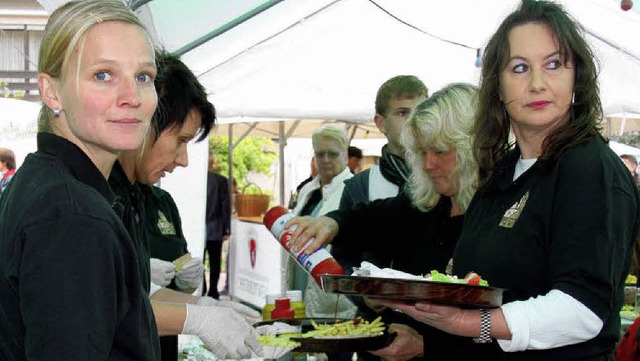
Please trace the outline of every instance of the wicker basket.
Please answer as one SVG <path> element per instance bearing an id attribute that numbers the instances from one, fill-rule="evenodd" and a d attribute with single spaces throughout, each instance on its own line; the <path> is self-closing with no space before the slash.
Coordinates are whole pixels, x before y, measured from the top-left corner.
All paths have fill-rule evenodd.
<path id="1" fill-rule="evenodd" d="M 264 215 L 268 209 L 270 200 L 270 196 L 266 194 L 262 194 L 262 190 L 258 186 L 253 183 L 248 183 L 243 189 L 243 193 L 239 193 L 234 195 L 235 208 L 238 216 L 243 217 L 259 217 Z M 244 194 L 244 192 L 248 186 L 252 186 L 257 187 L 261 194 Z"/>

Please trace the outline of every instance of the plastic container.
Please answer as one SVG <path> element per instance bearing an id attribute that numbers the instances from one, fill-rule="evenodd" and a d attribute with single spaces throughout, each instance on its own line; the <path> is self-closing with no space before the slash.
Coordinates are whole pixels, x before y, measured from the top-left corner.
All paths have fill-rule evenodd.
<path id="1" fill-rule="evenodd" d="M 288 290 L 286 293 L 287 298 L 289 298 L 291 307 L 294 311 L 295 315 L 295 318 L 304 318 L 306 313 L 306 306 L 302 298 L 302 291 L 298 290 Z"/>
<path id="2" fill-rule="evenodd" d="M 264 297 L 266 297 L 266 303 L 262 310 L 262 317 L 263 321 L 266 321 L 271 320 L 271 312 L 275 307 L 275 301 L 276 299 L 281 297 L 281 294 L 268 294 Z"/>
<path id="3" fill-rule="evenodd" d="M 303 252 L 306 245 L 296 253 L 290 248 L 294 245 L 291 241 L 291 236 L 296 227 L 295 226 L 288 229 L 283 228 L 286 222 L 296 216 L 281 206 L 275 206 L 268 210 L 263 219 L 263 223 L 271 232 L 284 248 L 296 259 L 299 264 L 311 274 L 319 285 L 322 284 L 318 275 L 325 274 L 335 274 L 339 275 L 344 274 L 344 270 L 339 264 L 324 247 L 320 247 L 313 253 L 308 255 Z M 308 244 L 312 242 L 312 238 Z"/>
<path id="4" fill-rule="evenodd" d="M 295 316 L 295 311 L 291 308 L 290 304 L 290 300 L 287 298 L 277 298 L 275 301 L 275 308 L 271 312 L 271 320 L 284 319 L 293 319 Z"/>

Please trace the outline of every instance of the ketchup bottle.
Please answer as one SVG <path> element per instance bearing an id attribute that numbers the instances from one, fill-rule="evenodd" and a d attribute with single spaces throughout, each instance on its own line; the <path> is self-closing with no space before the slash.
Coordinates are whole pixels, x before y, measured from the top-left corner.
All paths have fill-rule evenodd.
<path id="1" fill-rule="evenodd" d="M 321 284 L 319 275 L 324 274 L 344 274 L 344 270 L 325 248 L 321 247 L 311 254 L 307 255 L 303 252 L 306 245 L 296 253 L 291 249 L 293 244 L 291 238 L 292 234 L 296 227 L 295 225 L 287 229 L 284 228 L 285 223 L 295 216 L 282 206 L 275 206 L 268 210 L 264 217 L 263 222 L 266 226 L 285 249 L 296 259 L 299 264 L 311 274 L 319 285 Z M 306 244 L 310 244 L 313 240 L 313 238 Z"/>
<path id="2" fill-rule="evenodd" d="M 295 316 L 295 311 L 291 308 L 290 304 L 290 300 L 287 298 L 277 298 L 275 301 L 275 308 L 271 312 L 271 320 L 284 319 L 293 319 Z"/>

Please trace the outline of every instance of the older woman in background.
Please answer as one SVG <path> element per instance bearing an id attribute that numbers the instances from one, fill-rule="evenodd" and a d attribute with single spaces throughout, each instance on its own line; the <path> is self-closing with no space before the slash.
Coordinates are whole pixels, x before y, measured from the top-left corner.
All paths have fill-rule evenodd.
<path id="1" fill-rule="evenodd" d="M 316 128 L 312 135 L 312 144 L 314 152 L 314 158 L 318 171 L 318 175 L 301 188 L 296 206 L 292 212 L 297 215 L 320 216 L 338 208 L 344 187 L 344 180 L 354 177 L 347 165 L 348 136 L 344 128 L 334 124 L 327 124 Z M 293 289 L 306 289 L 304 294 L 307 317 L 334 317 L 337 296 L 325 293 L 320 289 L 313 279 L 299 269 L 296 263 L 290 261 L 289 268 L 295 267 L 293 285 Z M 355 307 L 346 297 L 341 297 L 338 301 L 338 317 L 353 317 L 355 313 Z"/>

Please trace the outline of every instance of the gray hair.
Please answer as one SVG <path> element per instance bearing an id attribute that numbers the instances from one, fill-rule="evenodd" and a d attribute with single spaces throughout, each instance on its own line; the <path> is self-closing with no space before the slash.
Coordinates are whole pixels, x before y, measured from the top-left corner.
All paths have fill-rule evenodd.
<path id="1" fill-rule="evenodd" d="M 411 117 L 405 124 L 401 137 L 401 142 L 406 150 L 406 160 L 411 169 L 411 173 L 408 186 L 413 204 L 421 211 L 427 211 L 435 207 L 440 198 L 434 187 L 432 180 L 423 168 L 425 157 L 425 151 L 430 148 L 442 151 L 456 150 L 456 167 L 449 178 L 458 181 L 458 191 L 455 198 L 464 213 L 477 189 L 477 181 L 478 167 L 473 155 L 471 133 L 474 124 L 478 90 L 475 86 L 463 83 L 453 83 L 436 92 L 430 97 L 417 106 Z"/>
<path id="2" fill-rule="evenodd" d="M 333 123 L 328 123 L 315 128 L 312 134 L 312 144 L 314 149 L 320 139 L 328 139 L 336 142 L 339 146 L 346 153 L 348 146 L 349 142 L 347 133 L 345 128 Z"/>

